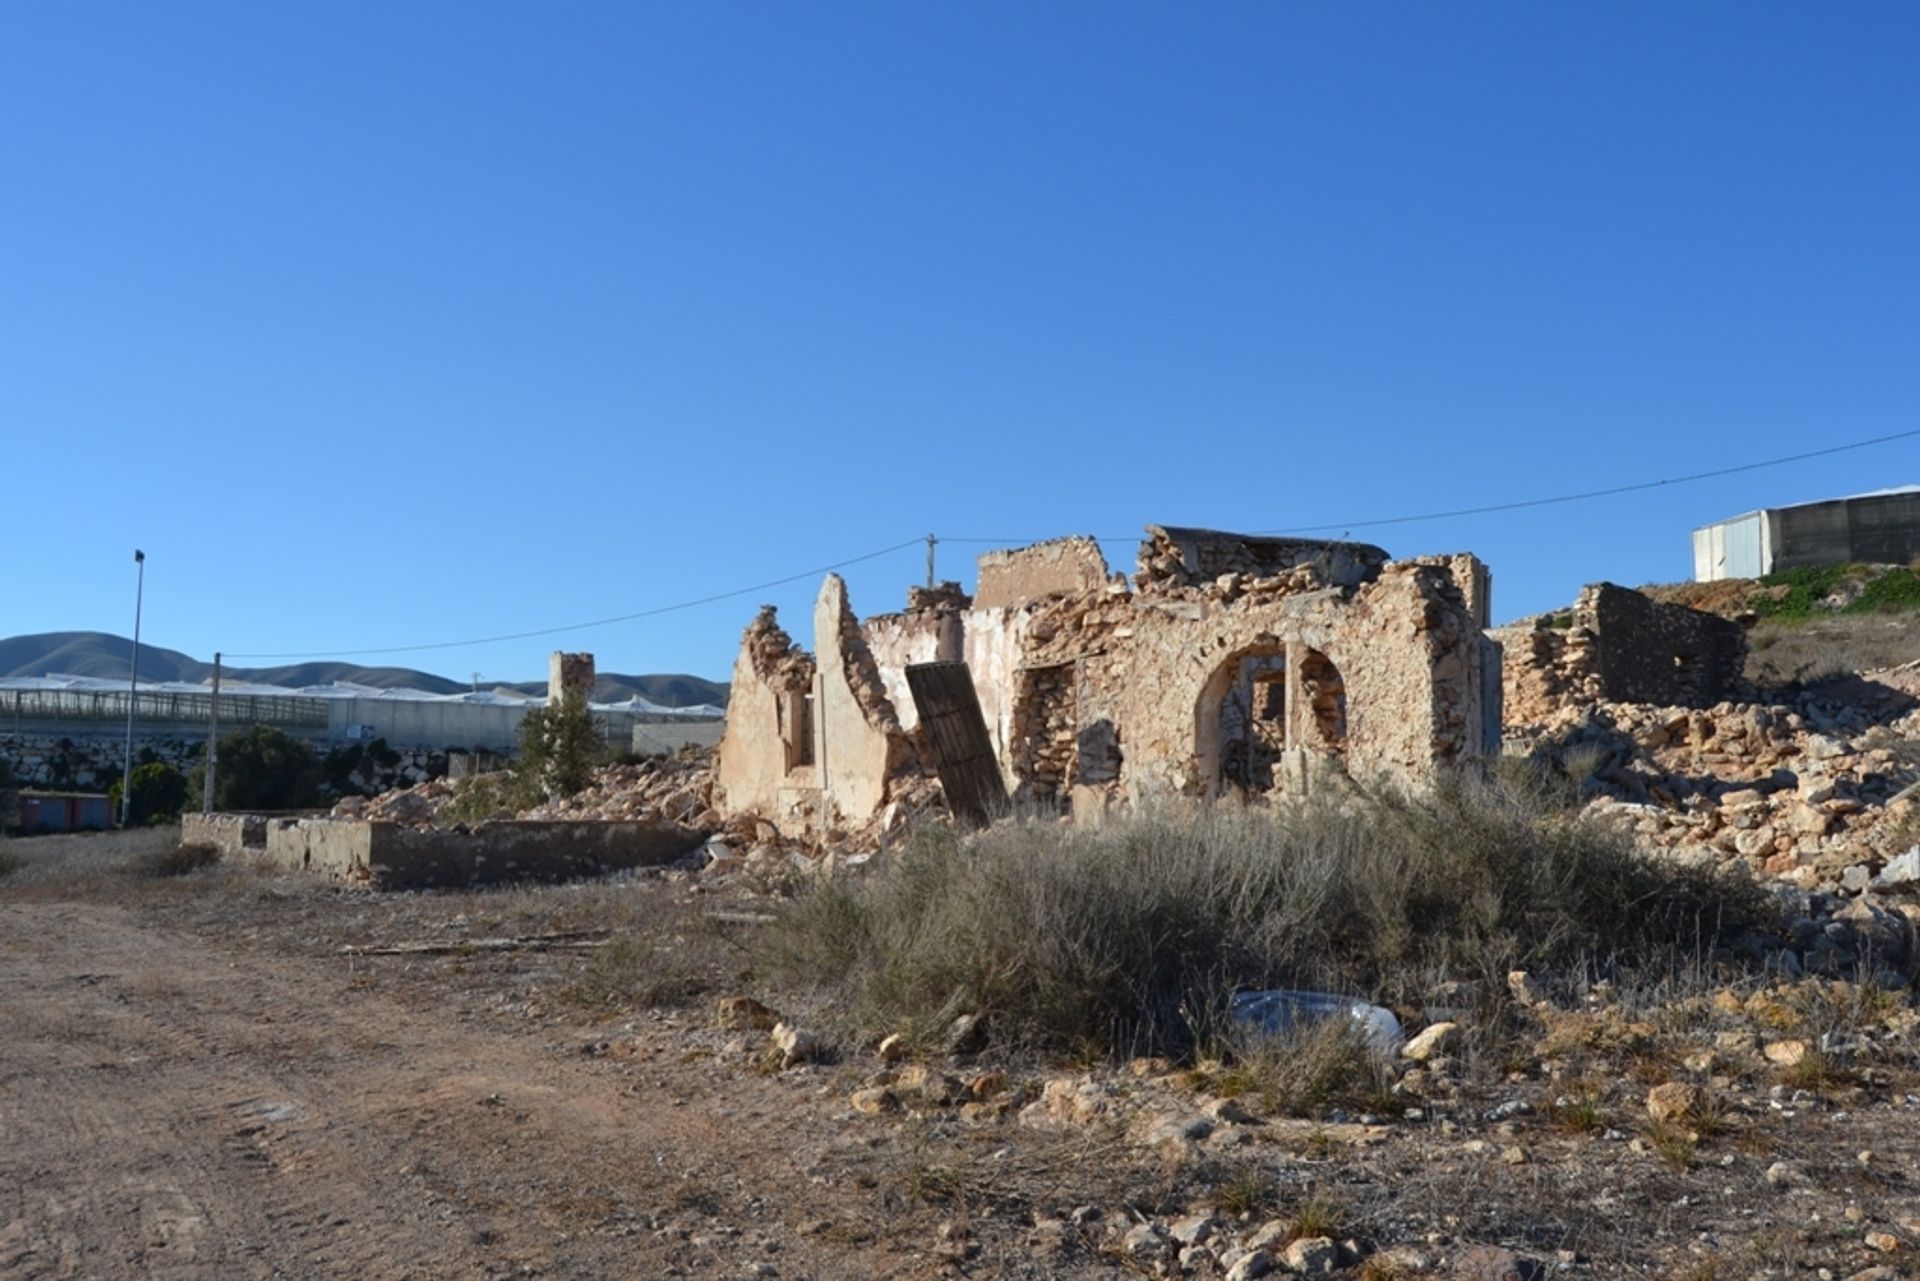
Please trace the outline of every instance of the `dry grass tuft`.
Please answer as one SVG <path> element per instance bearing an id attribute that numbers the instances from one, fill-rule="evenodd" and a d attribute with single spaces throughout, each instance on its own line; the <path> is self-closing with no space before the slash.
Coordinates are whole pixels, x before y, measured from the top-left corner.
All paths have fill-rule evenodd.
<path id="1" fill-rule="evenodd" d="M 803 891 L 768 932 L 761 958 L 775 976 L 829 990 L 863 1034 L 905 1030 L 930 1042 L 958 1013 L 984 1013 L 997 1042 L 1056 1054 L 1095 1047 L 1114 1054 L 1185 1053 L 1219 1034 L 1229 993 L 1250 988 L 1295 987 L 1371 994 L 1376 1001 L 1415 1003 L 1437 976 L 1471 978 L 1497 989 L 1512 968 L 1546 972 L 1630 966 L 1645 975 L 1680 968 L 1774 922 L 1774 907 L 1751 880 L 1644 858 L 1625 836 L 1512 791 L 1463 781 L 1418 797 L 1386 792 L 1344 807 L 1328 799 L 1271 812 L 1223 807 L 1195 813 L 1147 813 L 1085 831 L 1040 821 L 1010 821 L 966 840 L 943 830 L 922 831 L 893 861 L 863 880 L 822 882 Z"/>

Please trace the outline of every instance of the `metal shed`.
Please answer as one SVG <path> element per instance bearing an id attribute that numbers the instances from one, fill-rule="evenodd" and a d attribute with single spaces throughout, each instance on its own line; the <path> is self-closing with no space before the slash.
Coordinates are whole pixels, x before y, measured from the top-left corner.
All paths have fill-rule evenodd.
<path id="1" fill-rule="evenodd" d="M 1694 580 L 1702 582 L 1733 578 L 1752 578 L 1794 567 L 1859 562 L 1902 565 L 1920 555 L 1920 486 L 1905 486 L 1848 497 L 1756 511 L 1695 529 L 1692 534 Z"/>

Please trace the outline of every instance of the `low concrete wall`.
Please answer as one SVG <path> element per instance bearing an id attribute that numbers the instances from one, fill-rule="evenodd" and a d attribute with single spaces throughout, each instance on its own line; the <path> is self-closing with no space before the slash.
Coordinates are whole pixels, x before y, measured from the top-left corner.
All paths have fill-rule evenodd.
<path id="1" fill-rule="evenodd" d="M 671 862 L 698 847 L 705 838 L 699 831 L 664 822 L 549 822 L 521 821 L 486 823 L 469 830 L 425 828 L 359 820 L 301 819 L 270 821 L 264 847 L 244 852 L 277 869 L 314 873 L 388 889 L 452 887 L 522 880 L 558 881 Z"/>
<path id="2" fill-rule="evenodd" d="M 250 851 L 265 851 L 269 819 L 261 815 L 221 813 L 210 814 L 188 813 L 181 816 L 181 844 L 186 845 L 202 845 L 216 847 L 225 857 L 237 857 Z"/>

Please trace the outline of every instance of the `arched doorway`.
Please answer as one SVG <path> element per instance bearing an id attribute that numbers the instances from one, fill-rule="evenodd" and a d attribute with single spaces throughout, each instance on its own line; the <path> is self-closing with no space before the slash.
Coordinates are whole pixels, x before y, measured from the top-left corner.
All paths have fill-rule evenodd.
<path id="1" fill-rule="evenodd" d="M 1203 795 L 1237 794 L 1250 797 L 1268 794 L 1279 786 L 1278 770 L 1287 741 L 1287 679 L 1285 642 L 1274 641 L 1239 651 L 1222 662 L 1203 687 L 1196 710 L 1196 776 Z"/>
<path id="2" fill-rule="evenodd" d="M 1272 795 L 1305 783 L 1315 761 L 1345 762 L 1348 738 L 1345 680 L 1328 655 L 1297 642 L 1291 645 L 1275 638 L 1238 650 L 1221 661 L 1202 688 L 1195 711 L 1195 785 L 1204 796 L 1238 795 L 1250 799 Z"/>

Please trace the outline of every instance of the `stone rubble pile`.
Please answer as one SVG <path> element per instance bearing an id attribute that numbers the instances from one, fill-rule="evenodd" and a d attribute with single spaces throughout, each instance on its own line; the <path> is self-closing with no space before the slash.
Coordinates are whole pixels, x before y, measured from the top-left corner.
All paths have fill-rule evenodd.
<path id="1" fill-rule="evenodd" d="M 1507 726 L 1508 745 L 1579 779 L 1590 810 L 1627 826 L 1642 843 L 1680 860 L 1703 865 L 1744 864 L 1759 876 L 1778 882 L 1794 918 L 1797 958 L 1818 973 L 1840 973 L 1865 956 L 1900 970 L 1920 960 L 1910 940 L 1920 910 L 1920 756 L 1920 664 L 1826 682 L 1759 701 L 1725 702 L 1704 709 L 1612 702 L 1564 704 L 1531 725 Z"/>
<path id="2" fill-rule="evenodd" d="M 521 813 L 525 819 L 581 821 L 627 821 L 659 818 L 709 830 L 720 825 L 711 805 L 711 748 L 687 747 L 671 756 L 653 757 L 635 764 L 606 766 L 595 772 L 594 781 L 580 793 L 543 804 Z"/>

